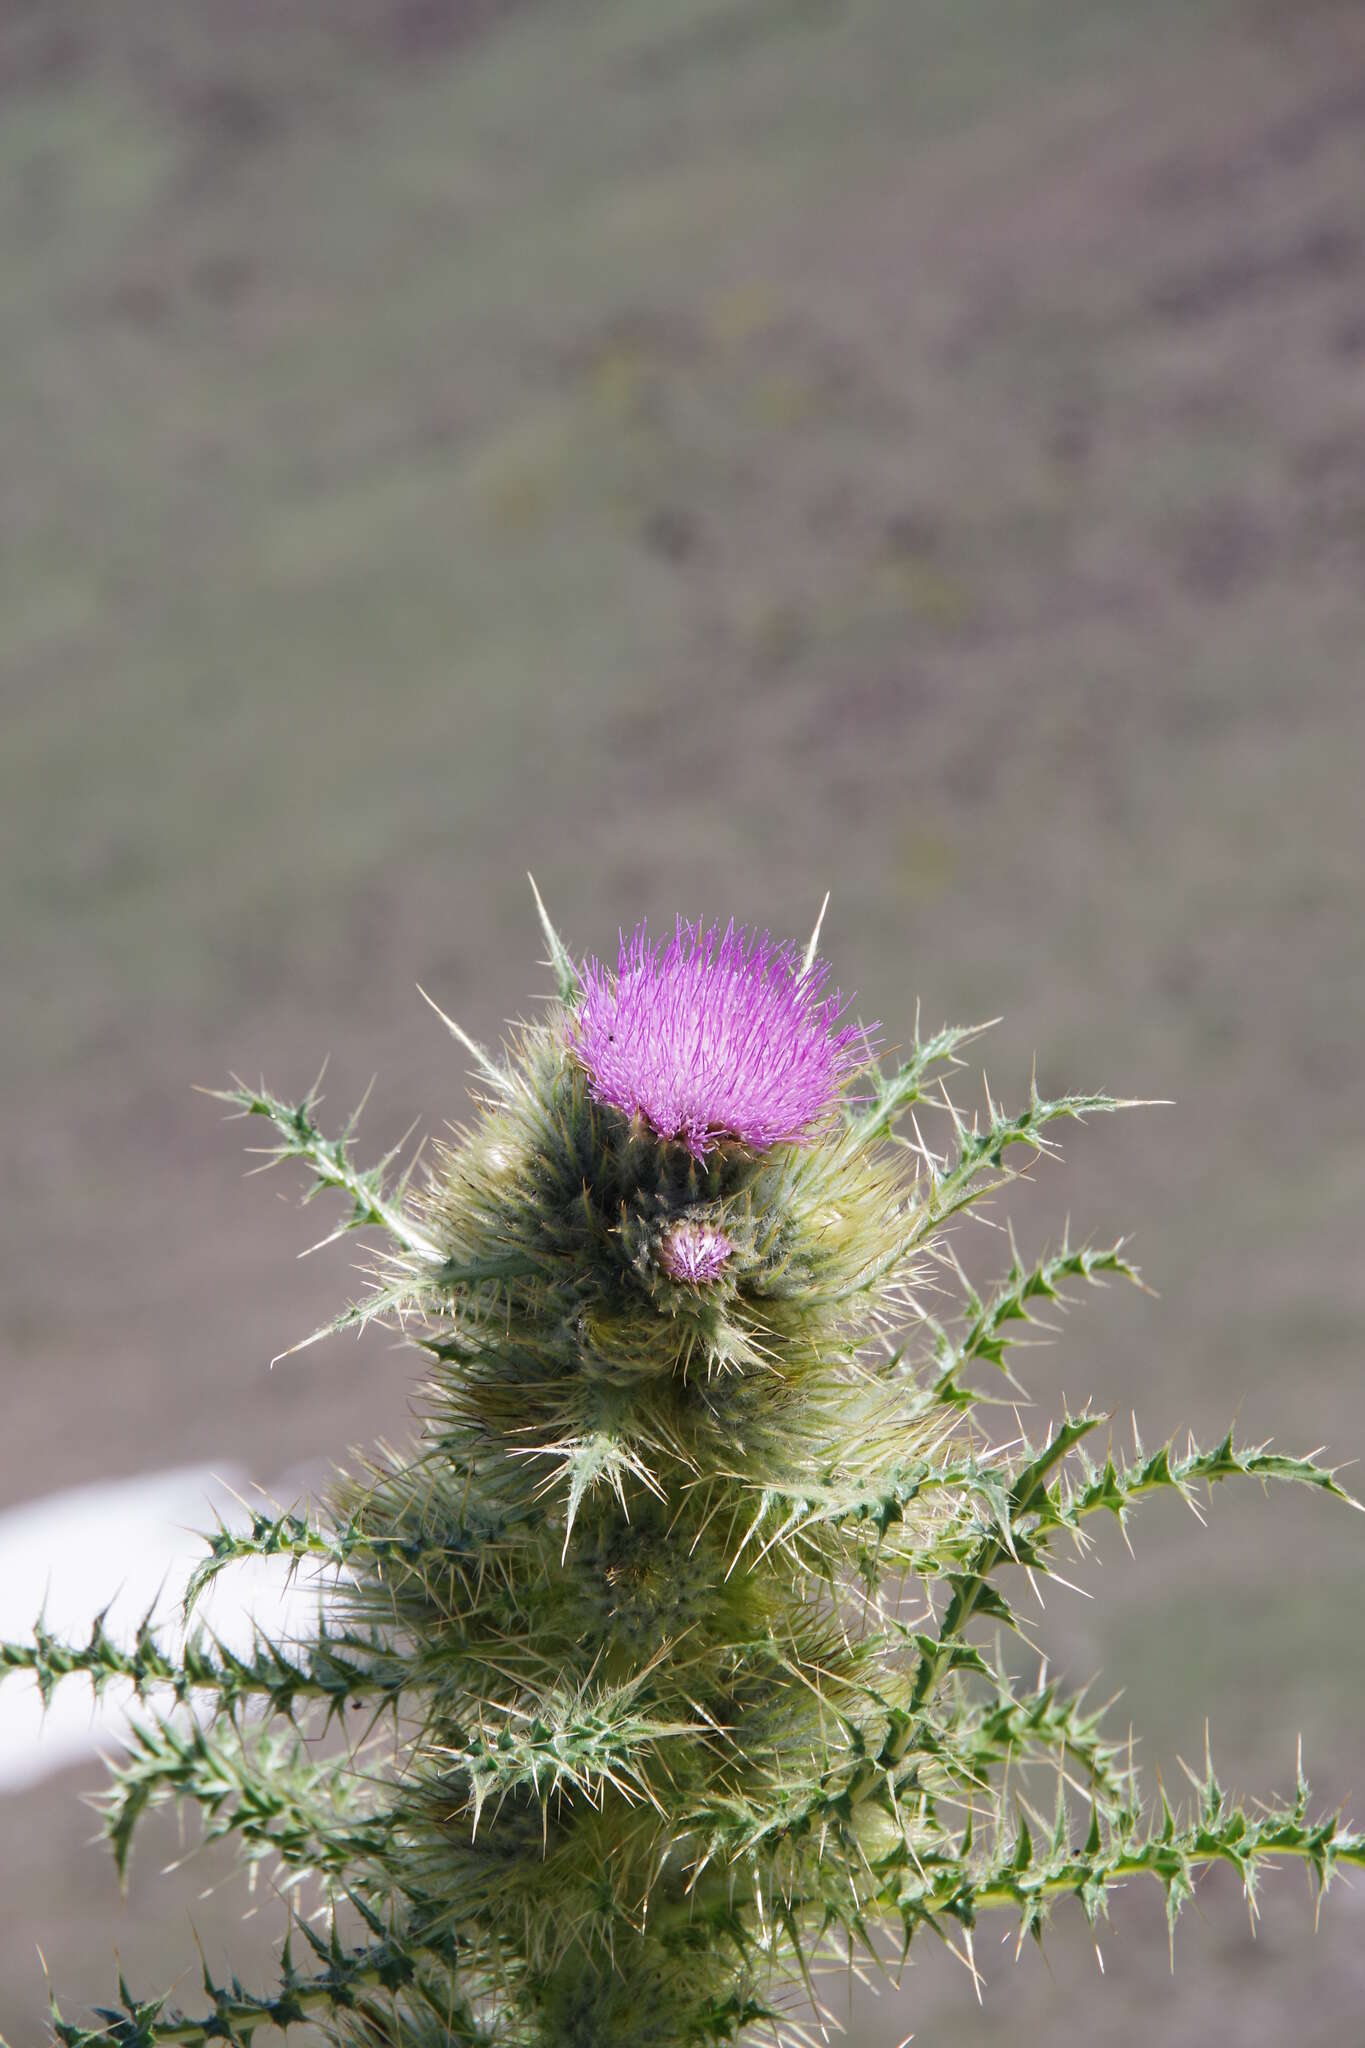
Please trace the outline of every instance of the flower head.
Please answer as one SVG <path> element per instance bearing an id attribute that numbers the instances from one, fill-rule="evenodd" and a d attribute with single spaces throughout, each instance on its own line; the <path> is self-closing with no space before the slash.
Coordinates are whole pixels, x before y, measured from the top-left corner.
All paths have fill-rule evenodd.
<path id="1" fill-rule="evenodd" d="M 598 1100 L 645 1119 L 660 1138 L 681 1140 L 699 1158 L 723 1138 L 736 1139 L 756 1151 L 805 1138 L 829 1111 L 847 1074 L 859 1063 L 851 1048 L 863 1037 L 858 1025 L 837 1026 L 845 1004 L 839 992 L 822 995 L 829 971 L 819 960 L 801 968 L 792 949 L 742 928 L 692 925 L 679 919 L 672 939 L 649 942 L 644 923 L 621 946 L 614 976 L 594 958 L 583 972 L 583 1000 L 574 1024 L 574 1047 Z"/>
<path id="2" fill-rule="evenodd" d="M 733 1247 L 725 1233 L 715 1227 L 684 1219 L 671 1227 L 665 1235 L 660 1248 L 660 1265 L 674 1281 L 705 1284 L 716 1278 L 730 1258 Z"/>

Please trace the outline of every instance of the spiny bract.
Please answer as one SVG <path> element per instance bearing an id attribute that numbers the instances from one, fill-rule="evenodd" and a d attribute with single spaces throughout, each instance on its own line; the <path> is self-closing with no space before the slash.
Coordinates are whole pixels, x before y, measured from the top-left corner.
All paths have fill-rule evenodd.
<path id="1" fill-rule="evenodd" d="M 237 1559 L 279 1553 L 322 1573 L 325 1621 L 318 1639 L 230 1656 L 199 1635 L 173 1658 L 146 1627 L 131 1650 L 107 1638 L 0 1646 L 0 1669 L 133 1679 L 145 1710 L 105 1802 L 106 1830 L 122 1868 L 136 1821 L 153 1804 L 187 1801 L 303 1897 L 320 1886 L 328 1933 L 302 1910 L 273 1991 L 211 1982 L 199 2017 L 129 1993 L 88 2028 L 53 2015 L 67 2048 L 248 2042 L 255 2026 L 312 2020 L 330 2040 L 373 2048 L 664 2048 L 732 2042 L 755 2028 L 799 2038 L 820 1962 L 859 1950 L 893 1960 L 925 1928 L 970 1951 L 976 1915 L 1001 1905 L 1037 1934 L 1054 1900 L 1072 1893 L 1093 1923 L 1113 1882 L 1148 1871 L 1176 1912 L 1210 1859 L 1232 1860 L 1250 1888 L 1268 1856 L 1302 1857 L 1323 1885 L 1341 1862 L 1365 1863 L 1365 1840 L 1295 1802 L 1246 1815 L 1207 1773 L 1191 1815 L 1145 1817 L 1131 1767 L 1078 1696 L 985 1657 L 978 1624 L 1012 1628 L 1005 1568 L 1047 1573 L 1058 1547 L 1084 1548 L 1092 1514 L 1126 1515 L 1142 1495 L 1250 1473 L 1341 1492 L 1328 1468 L 1232 1443 L 1090 1460 L 1083 1445 L 1102 1417 L 1064 1414 L 1044 1440 L 999 1442 L 975 1421 L 978 1369 L 1009 1370 L 1011 1338 L 1071 1282 L 1135 1276 L 1121 1249 L 1063 1246 L 976 1294 L 945 1245 L 946 1224 L 1048 1150 L 1055 1121 L 1122 1106 L 1104 1095 L 1068 1096 L 964 1120 L 941 1083 L 973 1032 L 945 1029 L 884 1072 L 808 953 L 681 924 L 667 948 L 624 942 L 616 974 L 576 966 L 545 919 L 559 998 L 496 1059 L 463 1036 L 484 1091 L 474 1127 L 430 1160 L 423 1190 L 352 1163 L 351 1136 L 323 1137 L 314 1107 L 235 1087 L 225 1099 L 276 1128 L 275 1157 L 300 1160 L 385 1242 L 372 1293 L 340 1322 L 397 1321 L 427 1357 L 419 1441 L 335 1483 L 321 1513 L 287 1513 L 213 1535 L 189 1598 Z M 390 1734 L 324 1757 L 278 1731 L 310 1710 Z M 1051 1817 L 1026 1806 L 1044 1768 Z M 937 1109 L 946 1145 L 935 1153 L 921 1129 Z"/>

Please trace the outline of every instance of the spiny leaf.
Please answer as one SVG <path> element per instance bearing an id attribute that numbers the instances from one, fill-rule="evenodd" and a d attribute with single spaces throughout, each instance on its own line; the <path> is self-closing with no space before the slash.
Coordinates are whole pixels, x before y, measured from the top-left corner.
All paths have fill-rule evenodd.
<path id="1" fill-rule="evenodd" d="M 1266 1446 L 1237 1447 L 1231 1431 L 1210 1449 L 1200 1449 L 1191 1439 L 1184 1453 L 1177 1453 L 1173 1440 L 1123 1463 L 1116 1463 L 1112 1451 L 1100 1468 L 1085 1462 L 1080 1483 L 1064 1478 L 1048 1489 L 1045 1500 L 1038 1503 L 1035 1534 L 1058 1528 L 1077 1529 L 1085 1517 L 1103 1509 L 1123 1523 L 1132 1506 L 1146 1495 L 1171 1490 L 1190 1502 L 1197 1483 L 1213 1483 L 1241 1476 L 1308 1486 L 1360 1510 L 1361 1504 L 1338 1483 L 1336 1471 L 1309 1458 L 1296 1458 L 1272 1451 Z"/>
<path id="2" fill-rule="evenodd" d="M 389 1835 L 386 1816 L 364 1810 L 373 1803 L 373 1787 L 363 1787 L 337 1759 L 312 1760 L 299 1737 L 282 1740 L 258 1729 L 248 1737 L 229 1723 L 208 1729 L 192 1718 L 172 1720 L 158 1715 L 133 1721 L 126 1754 L 114 1767 L 112 1787 L 96 1801 L 122 1879 L 136 1826 L 150 1806 L 191 1801 L 201 1811 L 205 1841 L 236 1835 L 251 1863 L 272 1855 L 284 1866 L 341 1877 L 382 1853 Z"/>
<path id="3" fill-rule="evenodd" d="M 107 2024 L 96 2029 L 63 2022 L 54 2005 L 52 2027 L 63 2048 L 209 2048 L 210 2042 L 246 2043 L 253 2029 L 262 2025 L 283 2028 L 355 2010 L 359 1996 L 372 1987 L 397 1995 L 410 1990 L 424 1962 L 432 1959 L 452 1971 L 457 1959 L 457 1944 L 450 1934 L 411 1927 L 364 1947 L 324 1944 L 325 1968 L 308 1977 L 287 1970 L 275 1992 L 254 1994 L 235 1982 L 222 1987 L 206 1977 L 206 1993 L 214 2009 L 199 2018 L 168 2008 L 166 1998 L 139 2003 L 127 1998 L 123 2012 L 101 2012 Z M 485 2048 L 488 2037 L 465 2001 L 452 1988 L 446 2017 L 451 2048 Z M 316 1939 L 303 1922 L 296 1925 L 317 1949 Z"/>
<path id="4" fill-rule="evenodd" d="M 967 1288 L 966 1325 L 959 1337 L 953 1338 L 940 1328 L 937 1334 L 937 1377 L 933 1389 L 934 1399 L 944 1401 L 956 1398 L 958 1380 L 966 1367 L 977 1361 L 1005 1369 L 1008 1349 L 1020 1339 L 1009 1331 L 1012 1324 L 1034 1325 L 1031 1306 L 1040 1301 L 1064 1305 L 1063 1282 L 1074 1277 L 1096 1286 L 1111 1274 L 1141 1285 L 1139 1270 L 1122 1256 L 1123 1239 L 1103 1248 L 1064 1246 L 1026 1266 L 1015 1253 L 1007 1278 L 985 1299 Z"/>
<path id="5" fill-rule="evenodd" d="M 350 1197 L 351 1212 L 342 1228 L 382 1227 L 402 1249 L 423 1262 L 439 1262 L 443 1254 L 399 1200 L 395 1201 L 386 1189 L 384 1174 L 395 1154 L 391 1153 L 373 1168 L 359 1170 L 350 1159 L 351 1138 L 358 1111 L 339 1138 L 328 1139 L 314 1121 L 313 1112 L 320 1098 L 314 1090 L 297 1103 L 287 1103 L 263 1088 L 251 1090 L 234 1076 L 230 1090 L 203 1089 L 199 1092 L 233 1106 L 242 1117 L 263 1117 L 272 1123 L 281 1141 L 266 1151 L 266 1166 L 294 1158 L 310 1167 L 315 1177 L 309 1195 L 331 1188 Z"/>
<path id="6" fill-rule="evenodd" d="M 918 1019 L 910 1057 L 890 1076 L 876 1069 L 870 1079 L 871 1101 L 861 1101 L 850 1112 L 850 1123 L 860 1144 L 873 1144 L 891 1133 L 896 1122 L 916 1105 L 929 1097 L 924 1083 L 938 1066 L 963 1064 L 957 1057 L 960 1048 L 976 1039 L 1000 1020 L 994 1019 L 983 1023 L 964 1027 L 946 1027 L 926 1040 L 919 1037 Z"/>
<path id="7" fill-rule="evenodd" d="M 86 1645 L 66 1645 L 39 1629 L 30 1642 L 0 1642 L 0 1681 L 11 1672 L 33 1674 L 46 1698 L 65 1677 L 85 1676 L 97 1692 L 112 1680 L 129 1681 L 140 1701 L 164 1692 L 179 1703 L 205 1694 L 217 1712 L 233 1714 L 249 1703 L 265 1701 L 271 1712 L 289 1718 L 298 1704 L 316 1701 L 338 1711 L 351 1699 L 388 1698 L 401 1691 L 411 1674 L 411 1662 L 396 1650 L 344 1631 L 322 1632 L 317 1639 L 293 1652 L 258 1633 L 250 1653 L 239 1653 L 210 1638 L 192 1635 L 178 1655 L 162 1647 L 146 1621 L 130 1647 L 115 1642 L 99 1622 Z"/>
<path id="8" fill-rule="evenodd" d="M 1104 1094 L 1071 1094 L 1052 1099 L 1041 1098 L 1033 1087 L 1027 1109 L 1011 1116 L 987 1096 L 988 1110 L 984 1122 L 975 1117 L 969 1125 L 949 1104 L 957 1137 L 957 1155 L 941 1170 L 930 1160 L 928 1191 L 919 1205 L 918 1226 L 912 1241 L 918 1243 L 958 1212 L 1017 1177 L 1018 1170 L 1007 1163 L 1006 1154 L 1021 1145 L 1035 1156 L 1055 1149 L 1047 1135 L 1049 1125 L 1061 1119 L 1083 1120 L 1089 1115 L 1151 1105 L 1135 1099 L 1114 1098 Z"/>

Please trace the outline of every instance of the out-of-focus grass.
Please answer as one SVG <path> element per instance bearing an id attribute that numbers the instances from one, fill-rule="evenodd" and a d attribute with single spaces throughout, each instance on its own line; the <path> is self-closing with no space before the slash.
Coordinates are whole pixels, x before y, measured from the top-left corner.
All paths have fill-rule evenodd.
<path id="1" fill-rule="evenodd" d="M 25 946 L 56 917 L 98 966 L 101 1000 L 230 1000 L 236 953 L 251 952 L 275 905 L 303 925 L 413 833 L 483 847 L 509 800 L 567 829 L 602 767 L 603 727 L 621 707 L 688 694 L 698 665 L 728 697 L 736 674 L 805 649 L 804 673 L 825 682 L 849 639 L 874 660 L 914 628 L 950 636 L 999 610 L 992 526 L 1035 517 L 1035 453 L 968 405 L 938 422 L 916 417 L 917 371 L 896 313 L 837 275 L 845 226 L 881 195 L 885 296 L 919 298 L 917 236 L 949 225 L 912 193 L 914 156 L 1036 94 L 1126 45 L 1122 9 L 987 7 L 969 28 L 947 7 L 801 5 L 529 9 L 488 45 L 432 64 L 365 61 L 364 45 L 143 3 L 90 31 L 77 8 L 48 11 L 73 40 L 66 67 L 11 94 L 0 144 L 10 431 L 2 490 L 7 536 L 0 585 L 11 687 L 4 789 L 4 945 Z M 942 468 L 954 470 L 955 561 L 928 563 L 879 529 L 907 493 L 935 502 Z M 22 975 L 9 980 L 10 1038 L 48 1062 L 90 1026 Z M 820 217 L 831 277 L 809 274 L 801 230 Z M 782 710 L 769 706 L 758 731 L 779 789 Z M 630 778 L 610 808 L 632 818 Z"/>
<path id="2" fill-rule="evenodd" d="M 0 26 L 0 1034 L 5 1045 L 3 1497 L 192 1456 L 254 1462 L 262 1477 L 401 1425 L 408 1367 L 379 1346 L 264 1361 L 333 1306 L 349 1277 L 288 1258 L 308 1230 L 235 1186 L 235 1134 L 216 1133 L 190 1083 L 265 1064 L 279 1087 L 302 1087 L 329 1050 L 337 1109 L 376 1067 L 375 1144 L 462 1112 L 462 1074 L 406 989 L 420 979 L 482 1035 L 545 980 L 521 877 L 533 865 L 576 943 L 601 948 L 620 922 L 713 909 L 804 933 L 826 887 L 839 974 L 894 1037 L 917 995 L 939 1017 L 1007 1010 L 991 1074 L 1178 1097 L 1178 1110 L 1079 1137 L 1024 1219 L 1038 1239 L 1066 1209 L 1100 1231 L 1140 1224 L 1138 1252 L 1164 1298 L 1099 1305 L 1038 1371 L 1039 1393 L 1136 1406 L 1151 1438 L 1186 1418 L 1292 1443 L 1365 1443 L 1358 1331 L 1365 751 L 1365 256 L 1359 231 L 1365 40 L 1350 6 L 1174 5 L 1174 0 L 605 0 L 12 9 Z M 1326 1783 L 1347 1790 L 1356 1733 L 1348 1690 L 1313 1690 L 1313 1644 L 1361 1634 L 1351 1522 L 1270 1506 L 1194 1553 L 1168 1524 L 1138 1532 L 1138 1565 L 1106 1552 L 1103 1624 L 1049 1611 L 1058 1654 L 1142 1693 L 1141 1675 L 1172 1649 L 1169 1717 L 1151 1730 L 1150 1755 L 1170 1771 L 1208 1705 L 1244 1784 L 1261 1765 L 1277 1696 L 1254 1689 L 1257 1600 L 1282 1617 L 1288 1728 L 1311 1692 Z M 98 1916 L 62 1907 L 112 1877 L 80 1863 L 68 1785 L 15 1805 L 0 1876 L 0 2025 L 17 2048 L 36 2037 L 40 1935 L 60 1982 L 95 1996 L 109 1982 Z M 1284 1910 L 1276 1965 L 1247 2024 L 1312 2040 L 1295 2005 L 1319 1964 L 1336 2013 L 1355 1982 L 1348 1907 L 1312 1951 Z M 1046 2025 L 1046 1990 L 958 2021 L 956 1985 L 926 1968 L 867 2039 Z M 119 1938 L 132 1976 L 183 1955 L 184 1905 L 145 1858 Z M 1161 1929 L 1136 1922 L 1134 1957 L 1068 2024 L 1145 2040 Z M 1163 2039 L 1202 2039 L 1213 1997 L 1162 1995 Z M 1248 1982 L 1244 1955 L 1186 1941 L 1198 1986 Z M 221 1954 L 236 1919 L 230 1896 L 195 1911 Z"/>

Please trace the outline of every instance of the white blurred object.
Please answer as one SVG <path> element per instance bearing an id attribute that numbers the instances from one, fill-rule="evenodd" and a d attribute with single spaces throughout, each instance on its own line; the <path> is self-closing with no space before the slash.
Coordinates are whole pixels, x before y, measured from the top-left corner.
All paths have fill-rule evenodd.
<path id="1" fill-rule="evenodd" d="M 84 1643 L 100 1610 L 107 1609 L 105 1626 L 116 1642 L 131 1644 L 143 1617 L 153 1610 L 159 1640 L 170 1651 L 184 1642 L 181 1602 L 190 1573 L 205 1553 L 201 1533 L 214 1531 L 217 1516 L 230 1527 L 248 1526 L 248 1512 L 234 1492 L 246 1486 L 232 1468 L 189 1467 L 145 1474 L 134 1479 L 64 1491 L 0 1515 L 0 1640 L 25 1641 L 39 1615 L 61 1641 Z M 76 1674 L 59 1684 L 45 1714 L 35 1681 L 17 1673 L 0 1682 L 0 1794 L 18 1789 L 89 1755 L 117 1750 L 133 1699 L 131 1685 L 111 1683 L 97 1704 L 88 1679 Z M 255 1627 L 276 1638 L 307 1636 L 316 1630 L 318 1579 L 306 1571 L 289 1587 L 287 1559 L 269 1558 L 227 1567 L 196 1605 L 195 1618 L 235 1650 L 249 1650 Z"/>

